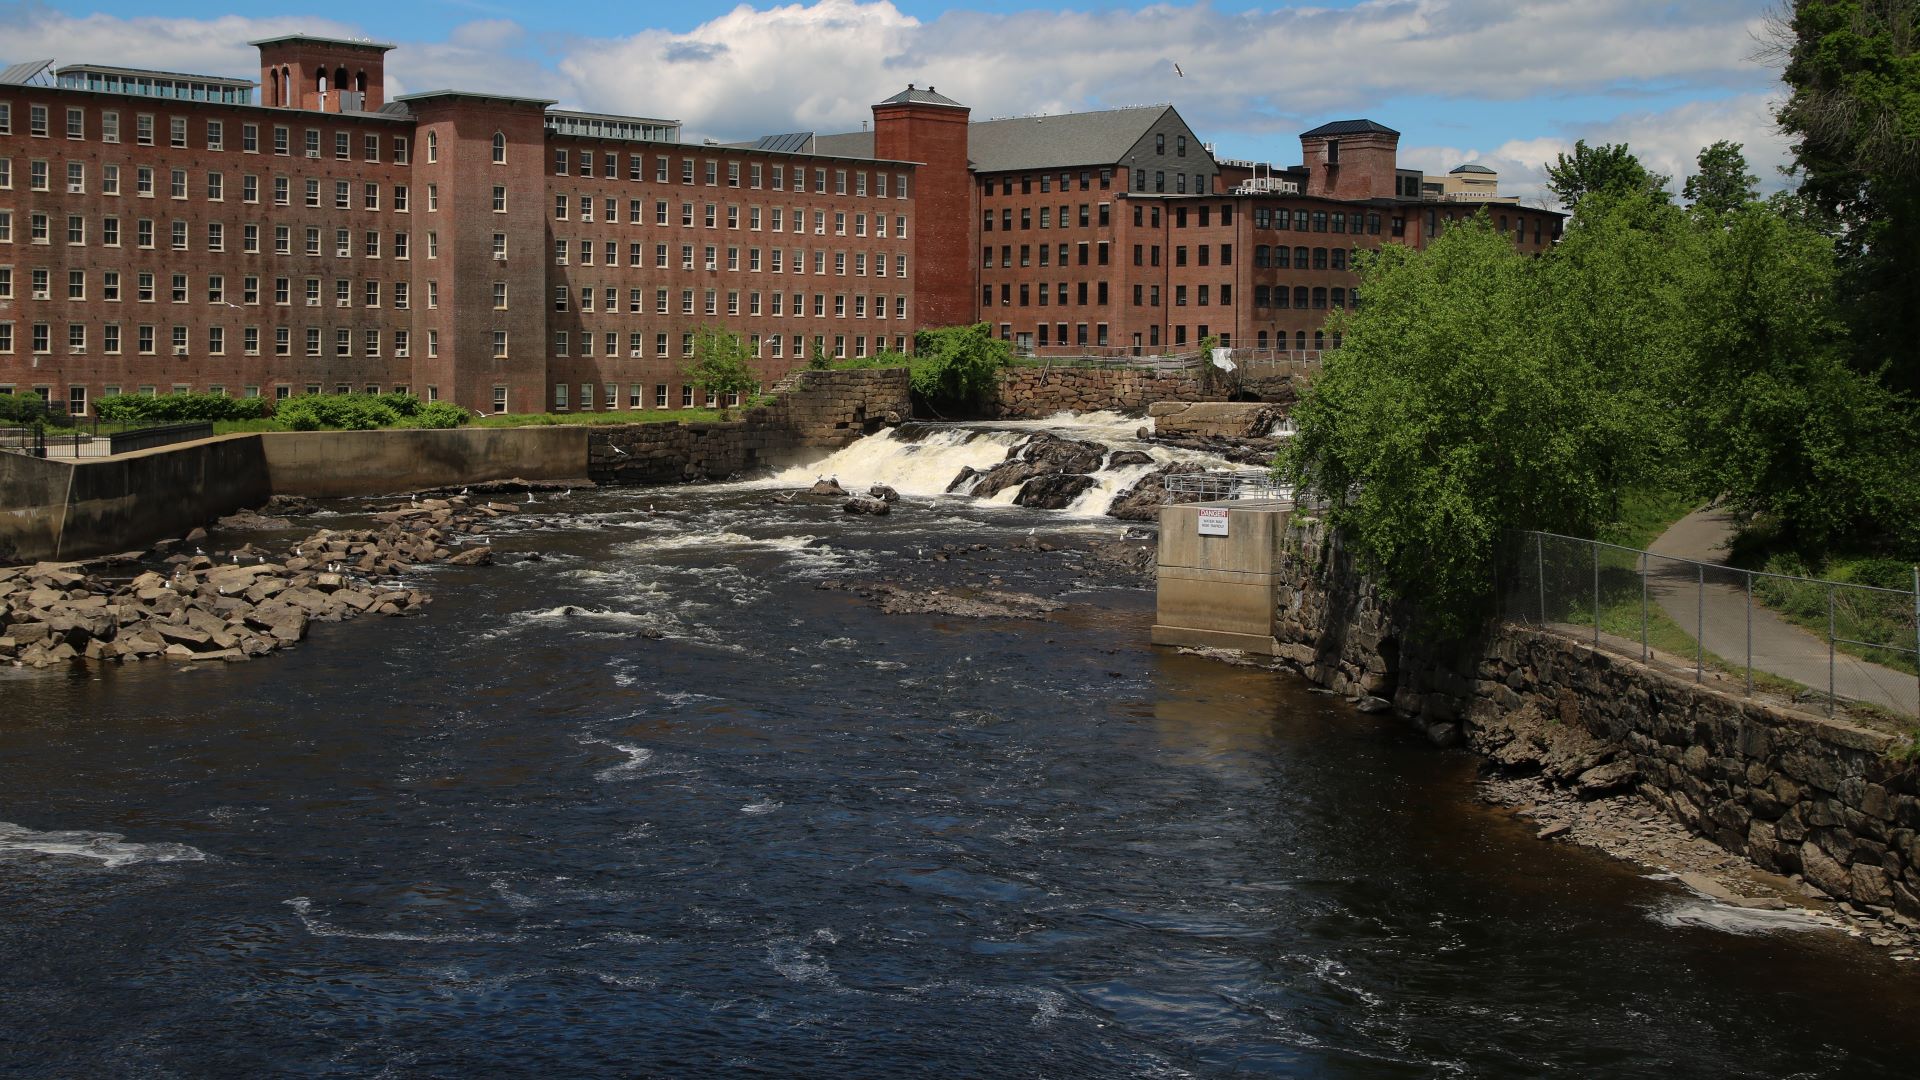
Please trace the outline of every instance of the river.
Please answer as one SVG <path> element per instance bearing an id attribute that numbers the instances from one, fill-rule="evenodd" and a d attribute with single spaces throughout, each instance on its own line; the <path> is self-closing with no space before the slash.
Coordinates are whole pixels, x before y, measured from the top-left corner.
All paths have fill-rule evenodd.
<path id="1" fill-rule="evenodd" d="M 420 571 L 436 600 L 422 617 L 319 626 L 302 647 L 249 663 L 188 669 L 156 663 L 0 677 L 0 1074 L 34 1076 L 717 1076 L 948 1077 L 1911 1076 L 1920 1050 L 1920 975 L 1831 932 L 1764 928 L 1595 852 L 1538 841 L 1524 824 L 1473 800 L 1476 760 L 1277 675 L 1147 646 L 1152 594 L 1098 575 L 1077 548 L 1126 528 L 1098 517 L 929 497 L 948 462 L 903 457 L 987 453 L 974 435 L 940 434 L 917 450 L 870 441 L 825 466 L 848 485 L 878 478 L 921 491 L 884 519 L 781 495 L 820 466 L 742 485 L 574 492 L 495 537 L 501 565 Z M 890 615 L 828 583 L 884 579 L 952 589 L 988 584 L 1065 602 L 1044 621 Z"/>

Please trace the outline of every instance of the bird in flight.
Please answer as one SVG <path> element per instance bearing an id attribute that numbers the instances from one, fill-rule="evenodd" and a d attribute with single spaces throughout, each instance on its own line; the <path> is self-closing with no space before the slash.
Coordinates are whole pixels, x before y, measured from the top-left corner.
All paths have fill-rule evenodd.
<path id="1" fill-rule="evenodd" d="M 1173 66 L 1177 77 L 1184 78 L 1184 73 L 1179 64 L 1176 61 Z"/>

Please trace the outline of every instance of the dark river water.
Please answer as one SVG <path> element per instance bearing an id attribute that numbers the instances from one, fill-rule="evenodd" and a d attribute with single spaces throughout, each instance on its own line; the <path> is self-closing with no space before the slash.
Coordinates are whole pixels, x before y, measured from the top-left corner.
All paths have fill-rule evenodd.
<path id="1" fill-rule="evenodd" d="M 943 1077 L 1912 1076 L 1920 1066 L 1920 975 L 1829 932 L 1734 933 L 1685 891 L 1587 851 L 1538 841 L 1525 826 L 1472 800 L 1475 761 L 1280 677 L 1148 647 L 1152 594 L 1092 576 L 1073 554 L 1007 550 L 1030 531 L 1067 547 L 1121 528 L 1011 508 L 916 505 L 879 521 L 728 488 L 577 493 L 548 525 L 500 535 L 497 548 L 546 558 L 420 574 L 437 598 L 424 617 L 321 626 L 301 648 L 247 664 L 188 670 L 160 664 L 0 679 L 0 1072 L 28 1076 L 596 1076 Z M 1049 620 L 1016 622 L 885 614 L 825 580 L 987 581 L 1067 601 Z M 915 549 L 983 541 L 996 549 L 929 564 Z"/>

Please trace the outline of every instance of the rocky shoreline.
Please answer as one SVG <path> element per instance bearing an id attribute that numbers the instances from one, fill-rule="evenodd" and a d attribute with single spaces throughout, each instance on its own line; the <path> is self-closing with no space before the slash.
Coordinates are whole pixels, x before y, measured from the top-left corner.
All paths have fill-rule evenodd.
<path id="1" fill-rule="evenodd" d="M 245 661 L 301 642 L 314 622 L 338 622 L 365 615 L 406 616 L 420 611 L 432 598 L 423 590 L 379 583 L 423 564 L 486 565 L 492 561 L 491 547 L 478 542 L 494 521 L 520 513 L 521 504 L 479 501 L 469 493 L 437 497 L 406 496 L 396 503 L 369 506 L 376 528 L 343 530 L 319 529 L 274 551 L 251 543 L 211 554 L 203 548 L 209 534 L 198 528 L 180 541 L 163 541 L 150 550 L 76 563 L 45 563 L 0 569 L 0 662 L 41 669 L 75 661 L 135 661 L 155 657 L 188 663 Z M 241 532 L 292 528 L 287 516 L 311 513 L 318 508 L 305 500 L 277 497 L 259 511 L 243 511 L 217 522 L 216 529 Z M 517 482 L 490 486 L 500 492 L 549 486 Z M 150 567 L 127 578 L 128 567 Z"/>

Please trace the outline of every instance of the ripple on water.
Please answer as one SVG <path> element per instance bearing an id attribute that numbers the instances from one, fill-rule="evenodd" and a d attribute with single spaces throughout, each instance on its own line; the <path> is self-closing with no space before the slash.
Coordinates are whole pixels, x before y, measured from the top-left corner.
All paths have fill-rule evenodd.
<path id="1" fill-rule="evenodd" d="M 7 822 L 0 822 L 0 856 L 34 855 L 78 858 L 95 861 L 105 868 L 115 868 L 142 863 L 165 863 L 207 860 L 207 854 L 187 845 L 175 843 L 139 843 L 127 841 L 122 834 L 79 830 L 37 831 Z"/>

